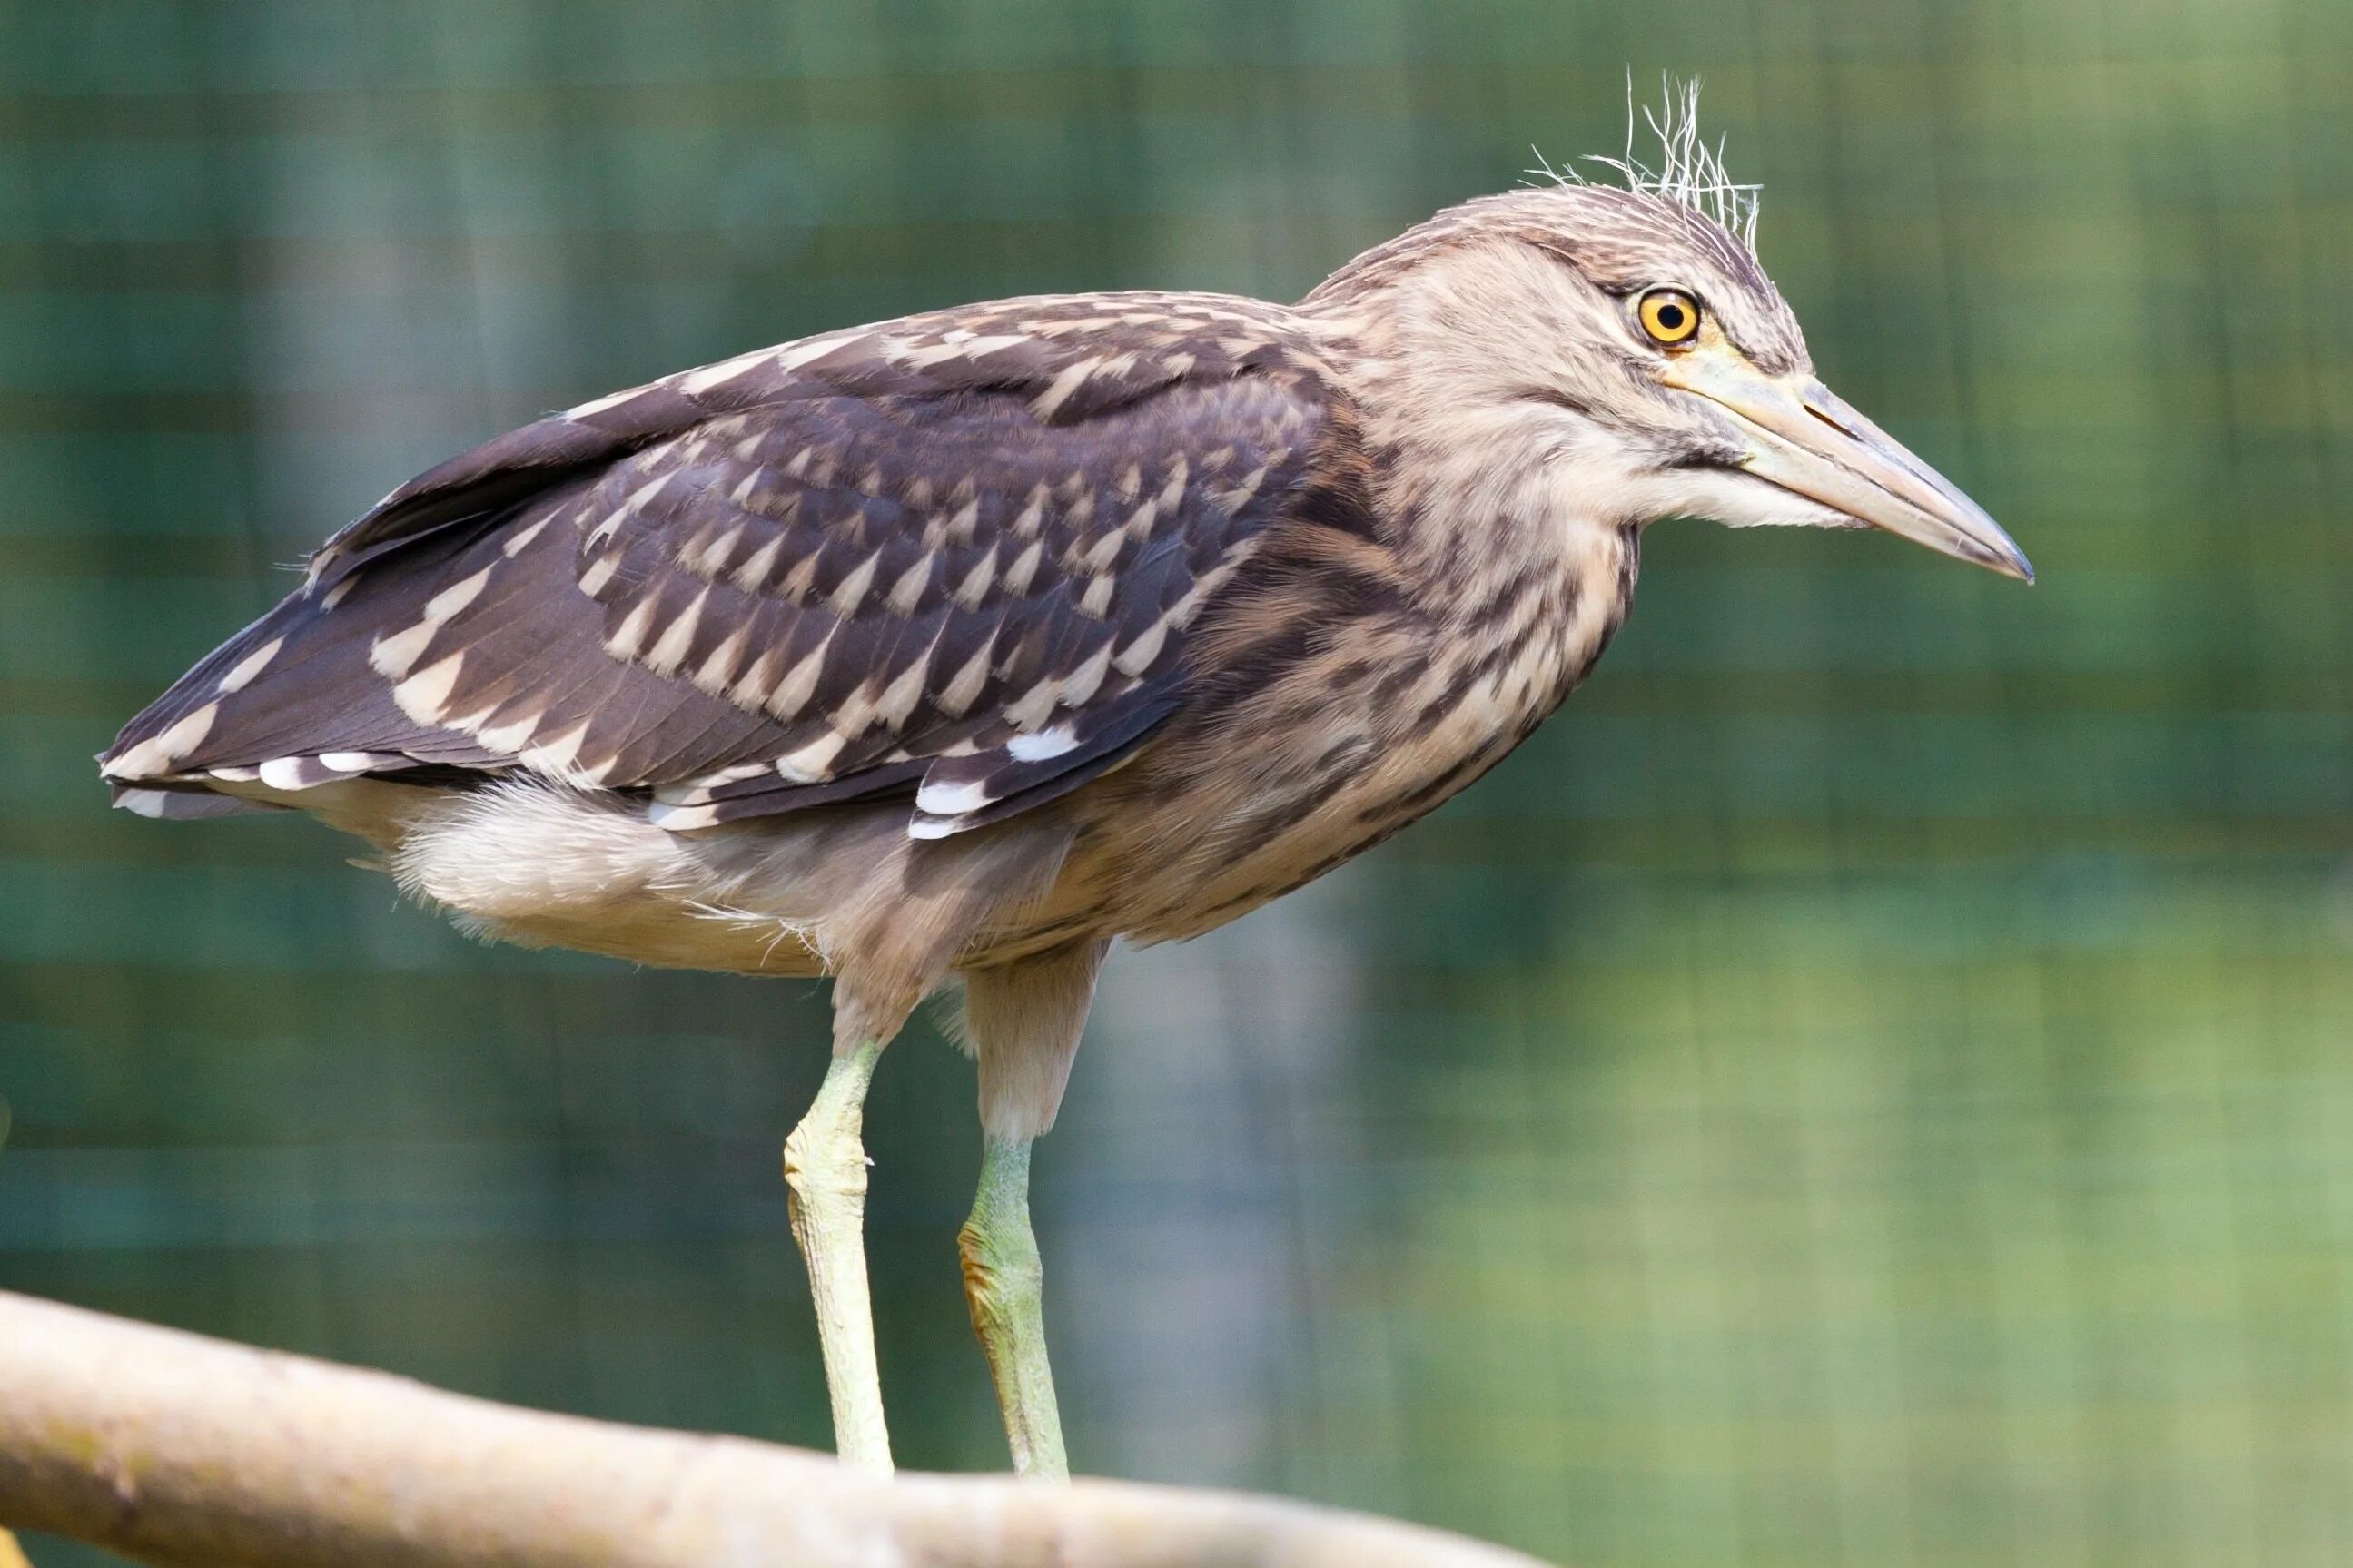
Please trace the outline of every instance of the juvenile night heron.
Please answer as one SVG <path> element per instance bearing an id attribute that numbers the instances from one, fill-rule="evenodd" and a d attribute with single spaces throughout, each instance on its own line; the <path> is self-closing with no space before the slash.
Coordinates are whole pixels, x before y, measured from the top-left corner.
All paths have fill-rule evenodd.
<path id="1" fill-rule="evenodd" d="M 961 977 L 986 1139 L 978 1196 L 959 1238 L 968 1300 L 1022 1472 L 1064 1473 L 1027 1198 L 1031 1142 L 1052 1123 L 1107 947 L 1199 934 L 1336 867 L 1428 812 L 1494 765 L 1571 692 L 1629 612 L 1643 527 L 1678 514 L 1743 525 L 1873 526 L 2021 579 L 2028 562 L 1983 510 L 1817 382 L 1798 324 L 1751 251 L 1749 205 L 1683 122 L 1668 128 L 1665 166 L 1608 187 L 1572 181 L 1468 202 L 1350 261 L 1295 307 L 1210 294 L 1141 292 L 1015 299 L 829 332 L 610 395 L 500 437 L 403 486 L 316 552 L 301 586 L 132 721 L 100 763 L 122 806 L 163 817 L 293 806 L 371 841 L 406 888 L 485 934 L 666 966 L 834 979 L 833 1061 L 785 1149 L 794 1229 L 811 1276 L 839 1451 L 856 1463 L 890 1465 L 863 1263 L 861 1103 L 883 1047 L 926 994 Z"/>

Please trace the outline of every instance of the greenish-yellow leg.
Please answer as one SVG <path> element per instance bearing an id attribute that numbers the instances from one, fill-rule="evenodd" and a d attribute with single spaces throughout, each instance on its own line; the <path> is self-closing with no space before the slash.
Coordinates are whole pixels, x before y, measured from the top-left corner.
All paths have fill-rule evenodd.
<path id="1" fill-rule="evenodd" d="M 882 1049 L 878 1044 L 834 1058 L 811 1109 L 786 1141 L 784 1162 L 792 1227 L 810 1276 L 839 1458 L 850 1464 L 888 1473 L 892 1468 L 878 1374 L 862 1229 L 869 1168 L 861 1140 L 862 1104 Z"/>
<path id="2" fill-rule="evenodd" d="M 957 1237 L 972 1321 L 987 1359 L 1002 1410 L 1017 1473 L 1025 1477 L 1056 1480 L 1067 1479 L 1068 1466 L 1043 1331 L 1040 1258 L 1028 1213 L 1031 1141 L 988 1133 L 985 1139 L 981 1178 L 973 1211 Z"/>

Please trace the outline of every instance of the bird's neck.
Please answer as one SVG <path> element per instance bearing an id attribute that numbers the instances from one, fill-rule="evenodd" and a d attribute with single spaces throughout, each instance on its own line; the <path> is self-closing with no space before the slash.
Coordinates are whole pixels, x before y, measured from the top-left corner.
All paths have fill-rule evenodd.
<path id="1" fill-rule="evenodd" d="M 1507 746 L 1517 743 L 1567 699 L 1593 669 L 1630 610 L 1640 558 L 1640 530 L 1605 523 L 1576 510 L 1546 505 L 1539 485 L 1514 487 L 1511 476 L 1457 472 L 1426 477 L 1427 492 L 1409 505 L 1409 535 L 1399 546 L 1427 563 L 1417 573 L 1425 611 L 1440 626 L 1441 646 L 1431 653 L 1445 689 L 1460 694 L 1466 709 L 1482 713 Z M 1432 458 L 1433 470 L 1450 467 Z"/>
<path id="2" fill-rule="evenodd" d="M 1640 531 L 1615 515 L 1606 498 L 1579 487 L 1576 464 L 1561 461 L 1559 411 L 1543 404 L 1472 395 L 1461 360 L 1416 342 L 1408 332 L 1357 324 L 1341 333 L 1330 359 L 1347 394 L 1352 426 L 1345 437 L 1358 452 L 1374 528 L 1397 565 L 1395 579 L 1443 645 L 1470 669 L 1504 683 L 1508 706 L 1529 708 L 1531 723 L 1551 710 L 1595 663 L 1630 608 L 1639 562 Z"/>
<path id="3" fill-rule="evenodd" d="M 1613 628 L 1630 606 L 1640 531 L 1607 517 L 1556 466 L 1545 461 L 1541 441 L 1504 421 L 1484 430 L 1465 421 L 1437 439 L 1402 432 L 1385 447 L 1383 511 L 1394 529 L 1391 542 L 1417 585 L 1424 611 L 1461 635 L 1490 626 L 1532 599 L 1550 601 L 1541 623 L 1566 633 L 1597 618 Z"/>

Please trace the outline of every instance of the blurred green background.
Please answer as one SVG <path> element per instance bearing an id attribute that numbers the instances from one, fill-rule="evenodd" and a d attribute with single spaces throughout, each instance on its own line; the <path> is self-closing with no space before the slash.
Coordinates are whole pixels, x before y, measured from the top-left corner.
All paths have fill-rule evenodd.
<path id="1" fill-rule="evenodd" d="M 819 994 L 471 946 L 293 818 L 163 826 L 109 812 L 88 761 L 123 717 L 291 583 L 280 568 L 412 471 L 550 407 L 812 330 L 997 293 L 1174 285 L 1294 298 L 1354 251 L 1548 157 L 1620 147 L 1626 70 L 1704 75 L 1704 123 L 1767 194 L 1759 242 L 1829 379 L 2007 521 L 2043 573 L 2031 592 L 1878 537 L 1654 529 L 1637 615 L 1595 680 L 1503 770 L 1418 829 L 1301 895 L 1200 942 L 1117 962 L 1039 1180 L 1058 1370 L 1082 1468 L 1266 1488 L 1478 1532 L 1579 1565 L 2338 1564 L 2353 1559 L 2353 9 L 2336 0 L 1714 0 L 755 4 L 19 1 L 0 16 L 0 1078 L 16 1127 L 0 1163 L 0 1285 L 564 1410 L 823 1444 L 826 1404 L 776 1156 L 822 1066 Z M 952 1248 L 976 1158 L 970 1068 L 921 1024 L 890 1057 L 869 1120 L 884 1376 L 903 1463 L 950 1468 L 1003 1463 Z M 42 1568 L 95 1557 L 36 1540 Z"/>

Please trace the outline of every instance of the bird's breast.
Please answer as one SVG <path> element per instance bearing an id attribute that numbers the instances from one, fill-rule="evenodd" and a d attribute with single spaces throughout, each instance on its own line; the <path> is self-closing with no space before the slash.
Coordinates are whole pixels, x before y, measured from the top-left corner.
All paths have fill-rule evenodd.
<path id="1" fill-rule="evenodd" d="M 1196 935 L 1325 873 L 1432 811 L 1499 763 L 1561 703 L 1598 659 L 1629 608 L 1640 542 L 1632 531 L 1609 530 L 1559 567 L 1510 574 L 1479 599 L 1440 617 L 1415 609 L 1375 611 L 1330 630 L 1277 676 L 1208 711 L 1187 713 L 1131 768 L 1110 780 L 1071 871 L 1110 912 L 1109 927 L 1145 942 Z"/>

